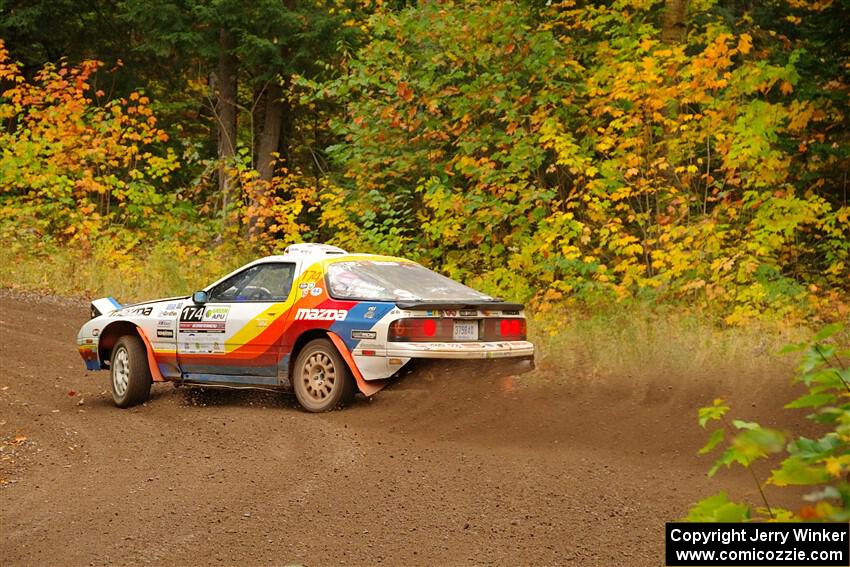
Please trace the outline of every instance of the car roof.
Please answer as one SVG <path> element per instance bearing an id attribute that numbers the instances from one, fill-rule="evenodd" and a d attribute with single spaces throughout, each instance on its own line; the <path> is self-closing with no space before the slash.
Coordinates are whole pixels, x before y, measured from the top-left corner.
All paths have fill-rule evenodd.
<path id="1" fill-rule="evenodd" d="M 323 266 L 333 263 L 344 261 L 366 261 L 370 260 L 379 261 L 389 261 L 415 263 L 411 260 L 392 256 L 362 253 L 345 253 L 331 256 L 313 255 L 291 255 L 287 254 L 279 255 L 272 255 L 260 258 L 242 266 L 242 268 L 261 263 L 286 262 L 301 262 L 300 270 L 305 270 L 309 267 L 319 263 Z"/>
<path id="2" fill-rule="evenodd" d="M 351 253 L 336 246 L 314 243 L 302 243 L 288 246 L 282 255 L 271 255 L 258 259 L 246 265 L 271 262 L 289 262 L 297 260 L 303 260 L 302 269 L 317 262 L 327 261 L 322 264 L 340 260 L 369 259 L 381 260 L 410 261 L 400 258 L 390 256 L 362 253 Z"/>
<path id="3" fill-rule="evenodd" d="M 210 284 L 205 289 L 209 289 L 235 274 L 245 269 L 259 264 L 279 262 L 297 262 L 296 276 L 305 272 L 308 268 L 320 263 L 323 269 L 327 264 L 339 261 L 374 260 L 379 261 L 409 262 L 413 263 L 413 261 L 398 257 L 361 253 L 350 253 L 340 248 L 331 245 L 312 243 L 304 243 L 289 246 L 285 249 L 284 254 L 266 256 L 252 261 L 243 265 Z"/>

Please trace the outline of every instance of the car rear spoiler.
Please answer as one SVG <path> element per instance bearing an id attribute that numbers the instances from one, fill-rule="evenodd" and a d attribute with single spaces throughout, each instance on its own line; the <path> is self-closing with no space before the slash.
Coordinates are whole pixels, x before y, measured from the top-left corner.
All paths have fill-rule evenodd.
<path id="1" fill-rule="evenodd" d="M 423 301 L 401 301 L 395 302 L 398 308 L 404 310 L 454 310 L 475 309 L 509 311 L 519 311 L 525 308 L 522 304 L 498 301 L 463 302 L 441 301 Z"/>
<path id="2" fill-rule="evenodd" d="M 111 297 L 96 299 L 90 305 L 90 315 L 92 319 L 101 315 L 113 312 L 121 308 L 121 304 Z"/>

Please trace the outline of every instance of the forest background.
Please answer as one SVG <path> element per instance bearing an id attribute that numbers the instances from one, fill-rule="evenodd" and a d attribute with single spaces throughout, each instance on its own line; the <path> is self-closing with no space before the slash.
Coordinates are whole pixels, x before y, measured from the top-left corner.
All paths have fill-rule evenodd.
<path id="1" fill-rule="evenodd" d="M 192 291 L 251 258 L 302 240 L 333 243 L 354 250 L 407 256 L 487 292 L 526 303 L 537 313 L 592 312 L 615 305 L 684 306 L 726 326 L 758 321 L 847 320 L 850 288 L 850 209 L 847 198 L 850 169 L 850 3 L 831 0 L 543 2 L 420 2 L 117 0 L 39 2 L 0 0 L 0 226 L 5 285 L 133 299 Z"/>

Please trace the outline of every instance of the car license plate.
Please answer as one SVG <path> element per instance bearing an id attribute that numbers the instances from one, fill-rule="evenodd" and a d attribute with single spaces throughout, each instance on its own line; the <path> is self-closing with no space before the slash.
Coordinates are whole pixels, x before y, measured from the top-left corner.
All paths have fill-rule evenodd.
<path id="1" fill-rule="evenodd" d="M 478 321 L 455 321 L 453 331 L 453 339 L 459 341 L 474 341 L 478 340 Z"/>

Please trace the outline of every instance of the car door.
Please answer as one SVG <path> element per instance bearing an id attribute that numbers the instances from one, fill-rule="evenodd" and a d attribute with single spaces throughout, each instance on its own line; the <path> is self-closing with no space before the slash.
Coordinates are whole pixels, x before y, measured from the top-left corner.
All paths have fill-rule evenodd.
<path id="1" fill-rule="evenodd" d="M 286 315 L 292 303 L 292 285 L 296 269 L 295 262 L 266 262 L 250 266 L 209 289 L 207 302 L 201 305 L 191 303 L 182 309 L 178 323 L 177 344 L 178 360 L 185 379 L 206 382 L 261 384 L 276 384 L 279 364 L 282 356 L 281 341 Z"/>

